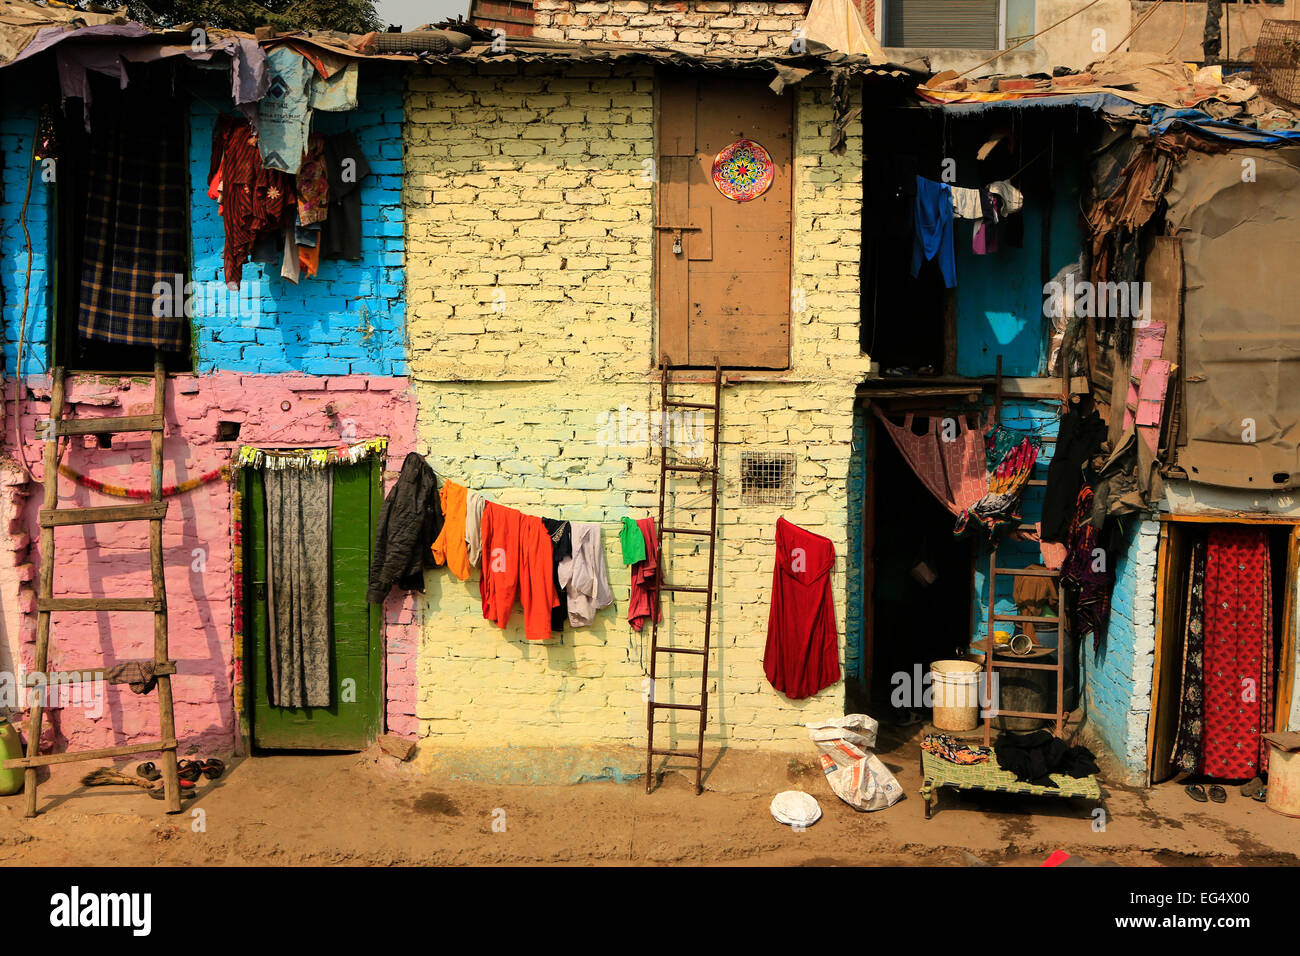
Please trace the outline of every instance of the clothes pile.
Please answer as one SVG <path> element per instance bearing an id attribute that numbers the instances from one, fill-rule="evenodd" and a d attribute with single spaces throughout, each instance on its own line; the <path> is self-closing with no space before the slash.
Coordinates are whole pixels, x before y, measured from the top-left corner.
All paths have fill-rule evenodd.
<path id="1" fill-rule="evenodd" d="M 922 750 L 935 754 L 950 762 L 962 765 L 969 765 L 988 762 L 991 752 L 989 748 L 972 746 L 963 744 L 950 735 L 939 733 L 940 734 L 926 734 L 921 745 Z"/>
<path id="2" fill-rule="evenodd" d="M 1058 784 L 1051 779 L 1051 774 L 1059 774 L 1075 778 L 1087 777 L 1100 772 L 1092 752 L 1084 746 L 1070 746 L 1046 729 L 1023 734 L 1004 732 L 999 734 L 993 749 L 1000 768 L 1012 773 L 1018 781 L 1040 786 L 1056 788 Z"/>

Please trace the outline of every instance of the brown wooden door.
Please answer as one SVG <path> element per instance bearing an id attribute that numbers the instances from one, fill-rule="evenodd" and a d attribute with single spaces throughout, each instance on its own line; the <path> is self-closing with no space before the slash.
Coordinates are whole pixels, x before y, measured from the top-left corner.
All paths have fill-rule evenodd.
<path id="1" fill-rule="evenodd" d="M 763 81 L 660 74 L 658 218 L 656 224 L 657 297 L 661 359 L 676 365 L 712 366 L 716 356 L 728 367 L 785 369 L 789 367 L 790 317 L 792 126 L 791 97 L 772 94 Z M 716 154 L 739 139 L 753 139 L 771 155 L 775 173 L 771 186 L 759 197 L 741 203 L 723 195 L 713 183 L 712 168 Z"/>

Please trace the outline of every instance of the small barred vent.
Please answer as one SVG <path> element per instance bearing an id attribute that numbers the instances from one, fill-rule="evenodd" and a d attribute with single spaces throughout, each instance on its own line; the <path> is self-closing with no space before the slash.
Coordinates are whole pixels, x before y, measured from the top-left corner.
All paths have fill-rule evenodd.
<path id="1" fill-rule="evenodd" d="M 795 458 L 794 453 L 742 452 L 741 461 L 742 482 L 741 495 L 742 504 L 759 505 L 792 506 L 794 502 Z"/>

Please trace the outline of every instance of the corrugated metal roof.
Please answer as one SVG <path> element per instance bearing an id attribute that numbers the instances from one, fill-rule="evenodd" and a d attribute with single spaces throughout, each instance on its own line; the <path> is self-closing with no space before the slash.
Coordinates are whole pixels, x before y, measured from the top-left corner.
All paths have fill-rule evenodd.
<path id="1" fill-rule="evenodd" d="M 431 64 L 472 66 L 483 63 L 539 63 L 556 64 L 643 63 L 697 69 L 766 71 L 792 75 L 841 71 L 859 75 L 872 75 L 916 82 L 926 79 L 927 73 L 892 63 L 874 64 L 865 55 L 848 55 L 837 52 L 794 54 L 782 56 L 735 56 L 691 53 L 666 47 L 602 43 L 586 43 L 540 40 L 528 38 L 506 38 L 505 50 L 496 52 L 491 44 L 477 43 L 462 52 L 419 55 L 420 61 Z"/>

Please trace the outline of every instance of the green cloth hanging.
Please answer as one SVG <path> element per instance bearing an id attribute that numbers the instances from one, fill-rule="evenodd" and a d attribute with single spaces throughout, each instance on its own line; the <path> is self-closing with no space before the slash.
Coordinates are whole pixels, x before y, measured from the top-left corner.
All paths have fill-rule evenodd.
<path id="1" fill-rule="evenodd" d="M 639 527 L 634 520 L 624 515 L 622 519 L 622 528 L 619 534 L 624 565 L 631 565 L 643 560 L 647 557 L 644 537 Z"/>

